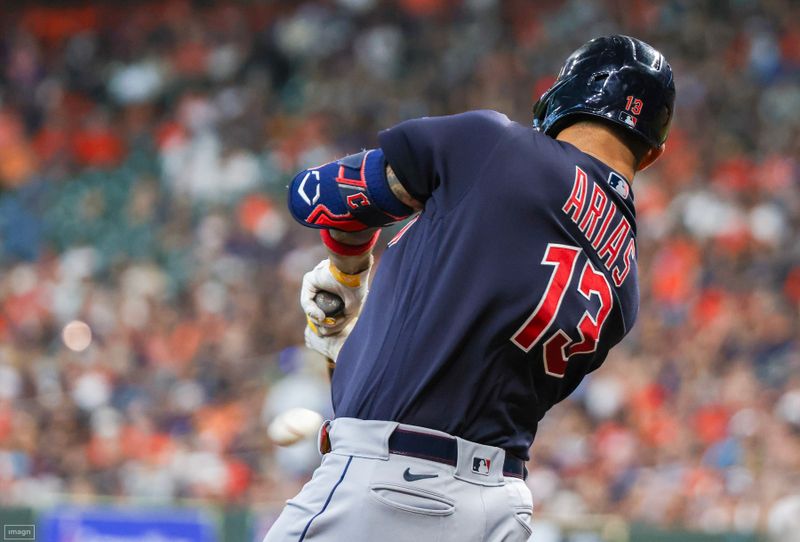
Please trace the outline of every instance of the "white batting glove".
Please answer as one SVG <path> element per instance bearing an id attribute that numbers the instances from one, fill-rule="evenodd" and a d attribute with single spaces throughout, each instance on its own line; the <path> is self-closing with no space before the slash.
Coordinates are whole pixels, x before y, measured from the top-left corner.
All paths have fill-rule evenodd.
<path id="1" fill-rule="evenodd" d="M 357 321 L 357 317 L 348 322 L 348 323 L 342 331 L 334 335 L 320 336 L 317 332 L 318 328 L 309 322 L 305 329 L 304 333 L 306 346 L 311 349 L 321 354 L 332 361 L 336 362 L 340 351 Z"/>
<path id="2" fill-rule="evenodd" d="M 368 278 L 371 267 L 358 274 L 345 274 L 332 265 L 329 259 L 324 259 L 314 269 L 304 275 L 301 288 L 301 305 L 310 322 L 314 324 L 318 335 L 323 337 L 340 333 L 350 321 L 357 317 L 368 292 Z M 319 308 L 313 299 L 319 291 L 327 291 L 337 295 L 344 301 L 344 311 L 336 317 L 326 317 L 325 313 Z"/>

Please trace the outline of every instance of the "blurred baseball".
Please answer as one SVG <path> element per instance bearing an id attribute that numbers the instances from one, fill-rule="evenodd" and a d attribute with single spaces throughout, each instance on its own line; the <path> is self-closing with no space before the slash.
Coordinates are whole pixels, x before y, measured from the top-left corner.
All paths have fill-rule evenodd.
<path id="1" fill-rule="evenodd" d="M 76 352 L 80 352 L 88 348 L 92 341 L 92 334 L 90 326 L 83 321 L 75 320 L 65 325 L 62 331 L 62 339 L 66 347 L 71 350 Z"/>
<path id="2" fill-rule="evenodd" d="M 289 446 L 303 439 L 316 434 L 323 421 L 322 415 L 312 410 L 304 408 L 293 408 L 278 415 L 270 424 L 267 430 L 268 435 L 272 441 L 281 446 Z"/>

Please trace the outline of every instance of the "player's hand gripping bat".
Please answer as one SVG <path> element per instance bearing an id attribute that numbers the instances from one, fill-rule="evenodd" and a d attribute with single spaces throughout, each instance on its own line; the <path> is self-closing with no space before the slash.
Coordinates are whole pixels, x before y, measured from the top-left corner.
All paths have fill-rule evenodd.
<path id="1" fill-rule="evenodd" d="M 324 290 L 319 292 L 314 296 L 314 301 L 317 305 L 325 314 L 326 318 L 334 318 L 342 313 L 344 309 L 344 301 L 336 294 Z M 335 366 L 335 361 L 327 357 L 327 365 L 329 377 L 332 377 Z"/>

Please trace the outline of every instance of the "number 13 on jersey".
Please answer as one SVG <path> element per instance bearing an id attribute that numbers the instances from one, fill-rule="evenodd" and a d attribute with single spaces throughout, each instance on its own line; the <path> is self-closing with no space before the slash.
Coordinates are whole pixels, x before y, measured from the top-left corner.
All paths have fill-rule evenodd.
<path id="1" fill-rule="evenodd" d="M 595 295 L 599 298 L 599 308 L 593 316 L 588 309 L 583 312 L 577 325 L 579 340 L 574 340 L 562 329 L 558 329 L 543 345 L 544 368 L 548 375 L 560 378 L 564 376 L 569 358 L 577 354 L 593 353 L 596 349 L 602 328 L 612 309 L 613 303 L 612 291 L 608 279 L 587 259 L 577 284 L 578 293 L 588 301 Z M 553 267 L 546 290 L 535 310 L 510 340 L 525 352 L 529 352 L 545 335 L 551 327 L 564 301 L 573 277 L 581 249 L 577 247 L 551 243 L 547 248 L 541 264 Z"/>

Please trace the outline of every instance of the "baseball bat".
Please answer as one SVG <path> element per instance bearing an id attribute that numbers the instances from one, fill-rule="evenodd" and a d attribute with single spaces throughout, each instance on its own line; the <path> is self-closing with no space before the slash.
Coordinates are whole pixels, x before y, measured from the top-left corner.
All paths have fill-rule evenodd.
<path id="1" fill-rule="evenodd" d="M 344 309 L 344 301 L 337 295 L 331 292 L 325 291 L 320 291 L 314 296 L 314 301 L 317 305 L 324 313 L 327 318 L 334 318 L 340 314 L 341 314 Z M 329 377 L 331 379 L 335 366 L 335 362 L 331 359 L 327 357 L 327 366 Z"/>

